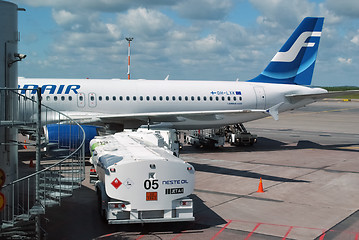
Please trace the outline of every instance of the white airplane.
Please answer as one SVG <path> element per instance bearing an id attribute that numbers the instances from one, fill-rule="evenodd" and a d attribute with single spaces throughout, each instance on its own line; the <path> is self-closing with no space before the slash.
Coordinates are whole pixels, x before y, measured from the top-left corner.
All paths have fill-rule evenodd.
<path id="1" fill-rule="evenodd" d="M 278 119 L 278 113 L 298 108 L 314 102 L 325 97 L 343 94 L 343 93 L 329 93 L 324 89 L 307 87 L 311 82 L 319 44 L 324 18 L 315 18 L 305 18 L 262 73 L 254 79 L 244 82 L 210 81 L 157 80 L 83 79 L 35 79 L 19 78 L 19 88 L 26 89 L 34 89 L 41 87 L 43 104 L 62 112 L 86 125 L 107 125 L 118 130 L 125 128 L 136 128 L 145 124 L 158 127 L 173 128 L 179 130 L 213 128 L 255 120 L 271 115 L 274 119 Z M 36 90 L 31 90 L 30 94 L 35 94 Z M 25 90 L 20 91 L 25 95 Z"/>

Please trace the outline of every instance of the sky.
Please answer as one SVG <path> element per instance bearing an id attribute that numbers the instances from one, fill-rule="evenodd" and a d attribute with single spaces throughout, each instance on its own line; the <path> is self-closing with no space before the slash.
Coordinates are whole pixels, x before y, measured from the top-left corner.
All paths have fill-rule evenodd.
<path id="1" fill-rule="evenodd" d="M 27 11 L 18 13 L 20 35 L 19 52 L 27 55 L 26 59 L 19 63 L 19 76 L 33 78 L 127 78 L 127 58 L 128 44 L 125 37 L 133 37 L 131 44 L 131 79 L 164 79 L 168 74 L 170 80 L 216 80 L 231 81 L 252 79 L 262 71 L 305 16 L 324 16 L 325 20 L 312 85 L 317 86 L 359 86 L 359 0 L 188 0 L 62 0 L 12 0 L 20 7 Z"/>

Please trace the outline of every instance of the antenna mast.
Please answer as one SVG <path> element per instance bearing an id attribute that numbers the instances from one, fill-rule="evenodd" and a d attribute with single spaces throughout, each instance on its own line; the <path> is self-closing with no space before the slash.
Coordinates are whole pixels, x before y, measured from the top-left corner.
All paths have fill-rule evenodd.
<path id="1" fill-rule="evenodd" d="M 128 37 L 124 38 L 128 41 L 128 70 L 127 75 L 128 73 L 128 79 L 130 79 L 130 43 L 133 39 L 133 37 Z"/>

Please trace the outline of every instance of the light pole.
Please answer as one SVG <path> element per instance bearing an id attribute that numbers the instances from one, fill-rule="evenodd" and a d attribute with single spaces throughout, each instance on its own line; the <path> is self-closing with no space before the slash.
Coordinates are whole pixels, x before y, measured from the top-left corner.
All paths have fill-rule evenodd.
<path id="1" fill-rule="evenodd" d="M 128 74 L 127 72 L 128 76 L 128 79 L 130 79 L 130 43 L 133 39 L 133 37 L 128 37 L 124 38 L 128 41 Z"/>

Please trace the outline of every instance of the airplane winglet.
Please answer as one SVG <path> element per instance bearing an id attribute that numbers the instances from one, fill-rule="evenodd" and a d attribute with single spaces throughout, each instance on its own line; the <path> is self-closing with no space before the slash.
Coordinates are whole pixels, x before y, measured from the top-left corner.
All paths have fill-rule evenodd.
<path id="1" fill-rule="evenodd" d="M 283 104 L 285 103 L 283 102 L 280 103 L 275 105 L 266 110 L 266 112 L 272 116 L 275 121 L 276 119 L 276 122 L 279 118 L 279 111 L 278 113 L 279 107 Z"/>

